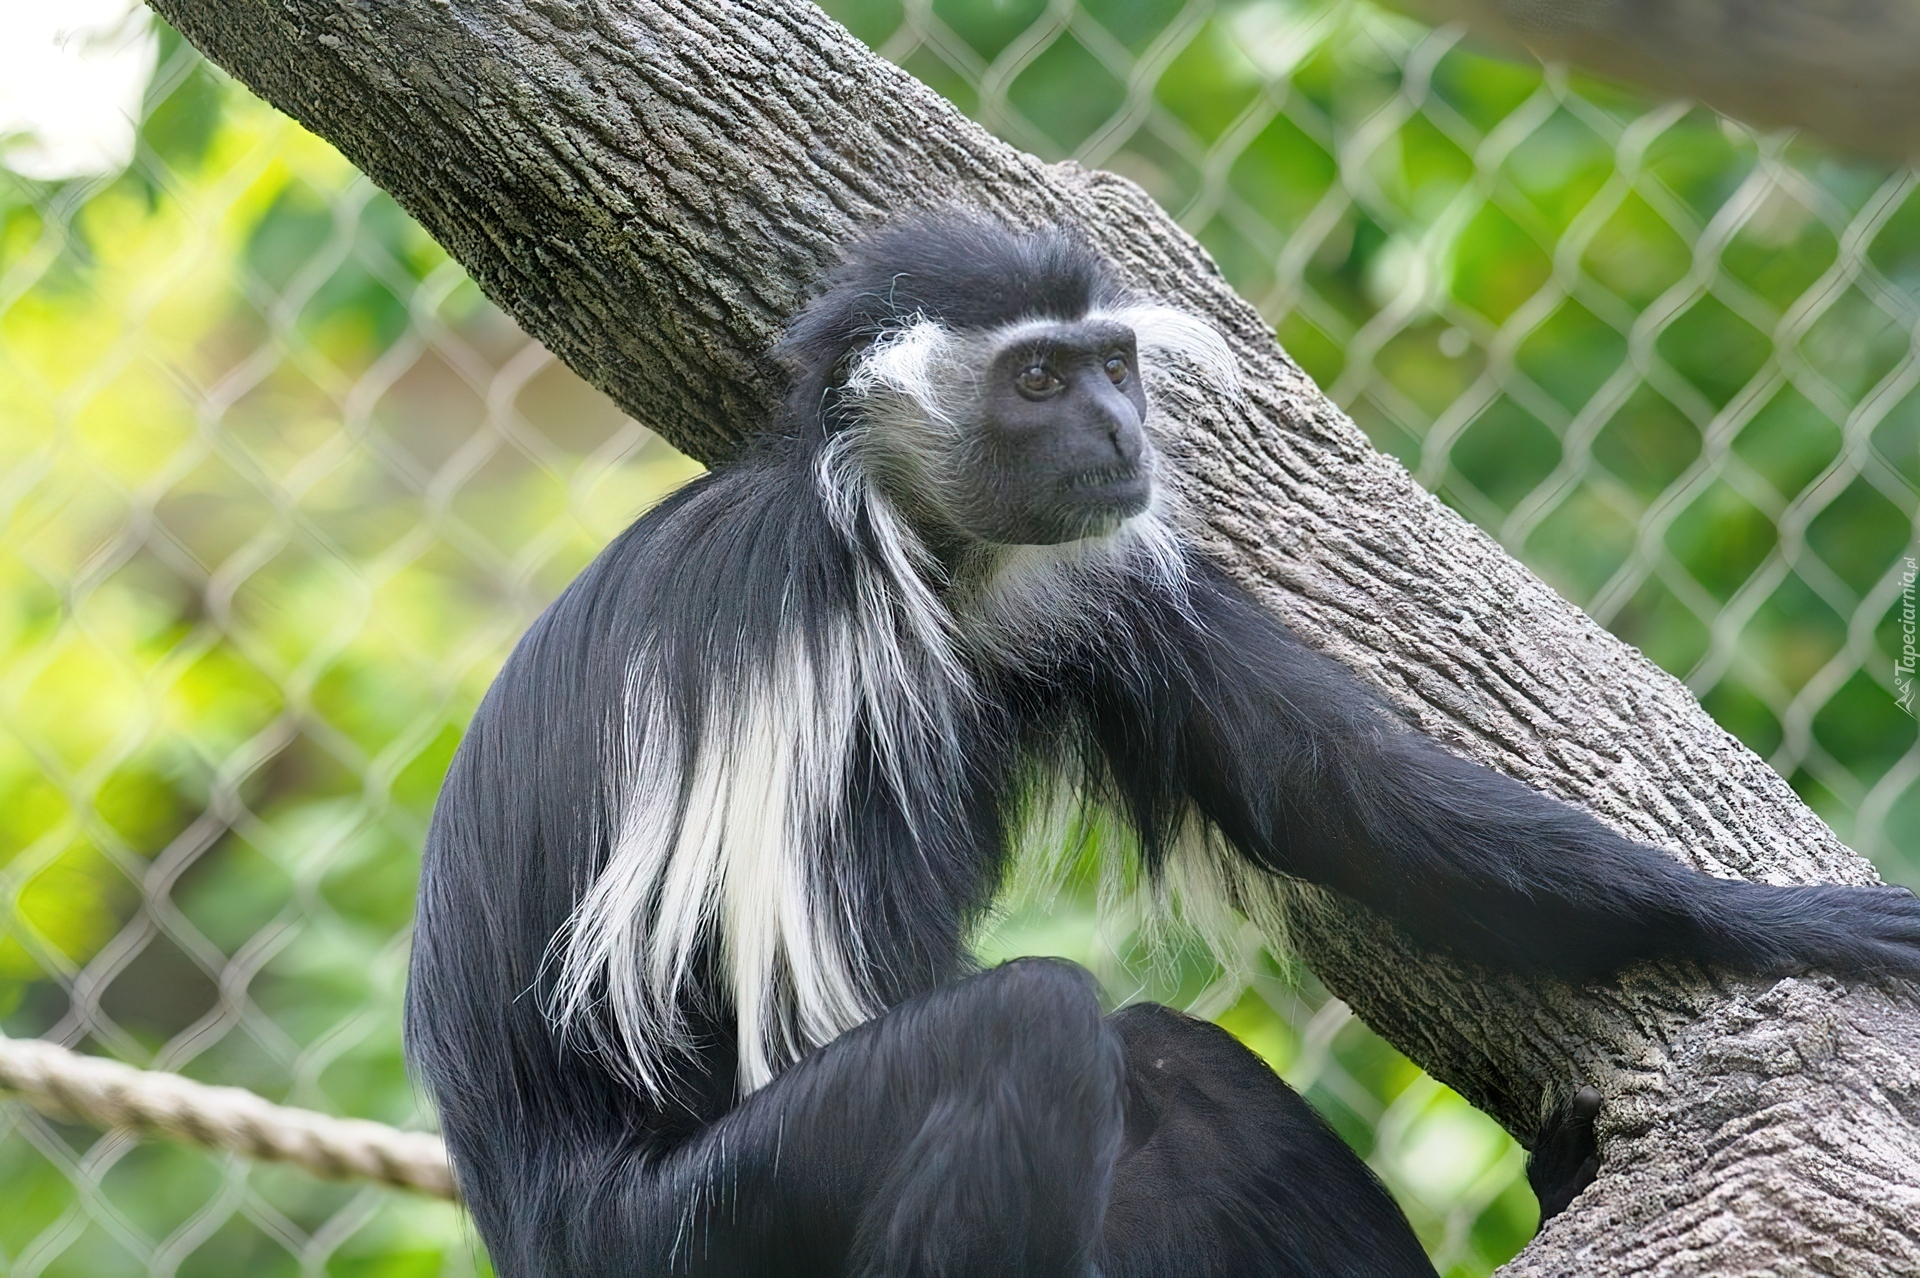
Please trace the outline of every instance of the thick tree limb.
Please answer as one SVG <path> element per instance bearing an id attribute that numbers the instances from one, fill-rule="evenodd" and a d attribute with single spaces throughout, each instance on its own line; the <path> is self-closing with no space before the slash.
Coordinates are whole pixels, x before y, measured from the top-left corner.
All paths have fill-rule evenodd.
<path id="1" fill-rule="evenodd" d="M 1647 87 L 1663 95 L 1695 98 L 1763 127 L 1798 126 L 1849 148 L 1896 161 L 1920 161 L 1920 4 L 1912 0 L 1389 0 L 1394 6 L 1436 23 L 1459 20 L 1497 45 L 1521 46 L 1542 58 L 1558 60 Z"/>
<path id="2" fill-rule="evenodd" d="M 703 459 L 723 458 L 758 421 L 776 388 L 762 353 L 813 277 L 848 237 L 894 210 L 963 199 L 1023 222 L 1077 221 L 1137 284 L 1214 319 L 1240 357 L 1250 398 L 1191 414 L 1186 447 L 1211 550 L 1292 625 L 1373 681 L 1415 722 L 1458 748 L 1716 872 L 1777 880 L 1872 881 L 1872 868 L 1840 845 L 1779 778 L 1710 720 L 1685 689 L 1556 596 L 1491 541 L 1418 488 L 1315 389 L 1193 243 L 1128 182 L 1015 153 L 796 0 L 154 0 L 156 9 L 249 86 L 336 144 L 411 211 L 538 340 L 677 445 Z M 1845 988 L 1822 978 L 1747 985 L 1692 972 L 1645 970 L 1614 986 L 1580 989 L 1475 972 L 1409 949 L 1380 924 L 1309 890 L 1295 908 L 1295 943 L 1325 981 L 1393 1042 L 1519 1134 L 1531 1133 L 1548 1098 L 1584 1079 L 1605 1092 L 1603 1178 L 1513 1263 L 1511 1273 L 1920 1273 L 1920 1011 L 1904 992 Z"/>

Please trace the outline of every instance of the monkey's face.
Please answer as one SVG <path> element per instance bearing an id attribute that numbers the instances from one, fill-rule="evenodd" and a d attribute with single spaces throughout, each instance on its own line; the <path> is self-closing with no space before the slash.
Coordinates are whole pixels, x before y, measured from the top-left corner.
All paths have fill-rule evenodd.
<path id="1" fill-rule="evenodd" d="M 999 544 L 1056 544 L 1108 532 L 1147 508 L 1152 492 L 1152 450 L 1143 427 L 1147 411 L 1133 329 L 1108 319 L 1022 324 L 991 352 L 980 388 L 979 436 L 955 487 L 954 513 L 968 535 Z"/>

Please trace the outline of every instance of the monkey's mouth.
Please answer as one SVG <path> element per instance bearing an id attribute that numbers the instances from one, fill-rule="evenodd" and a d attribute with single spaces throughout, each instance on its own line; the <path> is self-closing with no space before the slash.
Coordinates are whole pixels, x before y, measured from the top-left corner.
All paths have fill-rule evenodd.
<path id="1" fill-rule="evenodd" d="M 1059 482 L 1059 491 L 1064 495 L 1086 498 L 1111 500 L 1124 505 L 1138 494 L 1143 497 L 1150 480 L 1141 466 L 1123 464 L 1085 470 L 1071 475 Z"/>

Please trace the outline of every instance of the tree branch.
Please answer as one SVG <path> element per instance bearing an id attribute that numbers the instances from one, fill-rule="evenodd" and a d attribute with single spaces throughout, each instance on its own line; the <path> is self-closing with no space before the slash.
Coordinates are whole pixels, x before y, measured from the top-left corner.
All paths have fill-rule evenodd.
<path id="1" fill-rule="evenodd" d="M 1460 21 L 1498 46 L 1521 47 L 1544 59 L 1561 60 L 1671 96 L 1694 98 L 1763 127 L 1800 126 L 1845 147 L 1898 162 L 1920 160 L 1920 6 L 1906 0 L 1689 0 L 1388 0 L 1395 6 L 1433 23 Z"/>
<path id="2" fill-rule="evenodd" d="M 1382 457 L 1281 351 L 1256 310 L 1233 293 L 1201 250 L 1127 181 L 1013 152 L 807 5 L 785 0 L 154 0 L 154 7 L 243 82 L 335 144 L 398 199 L 536 339 L 681 449 L 721 460 L 763 419 L 777 388 L 763 352 L 814 277 L 859 230 L 898 210 L 964 200 L 1019 223 L 1076 222 L 1136 285 L 1212 319 L 1238 353 L 1249 397 L 1188 413 L 1184 449 L 1208 549 L 1296 629 L 1371 680 L 1412 722 L 1478 758 L 1715 872 L 1780 881 L 1874 879 L 1766 766 L 1714 724 L 1682 686 L 1601 629 Z M 1603 1178 L 1513 1263 L 1513 1274 L 1782 1272 L 1820 1257 L 1828 1273 L 1913 1273 L 1920 1252 L 1920 1011 L 1902 997 L 1816 978 L 1767 984 L 1648 969 L 1613 985 L 1581 989 L 1470 970 L 1410 948 L 1380 922 L 1306 888 L 1293 908 L 1294 943 L 1327 984 L 1412 1057 L 1524 1137 L 1550 1100 L 1581 1080 L 1602 1088 Z"/>

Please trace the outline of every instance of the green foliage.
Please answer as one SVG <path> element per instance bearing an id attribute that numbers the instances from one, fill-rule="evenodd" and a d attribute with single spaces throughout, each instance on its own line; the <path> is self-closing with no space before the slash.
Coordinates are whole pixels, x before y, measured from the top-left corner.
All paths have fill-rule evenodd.
<path id="1" fill-rule="evenodd" d="M 0 1024 L 338 1113 L 421 1122 L 397 1054 L 398 1007 L 418 849 L 435 791 L 474 702 L 521 628 L 614 530 L 692 470 L 521 339 L 426 236 L 330 150 L 241 93 L 165 31 L 133 168 L 111 180 L 38 183 L 0 173 Z M 1669 670 L 1891 876 L 1920 884 L 1914 723 L 1892 700 L 1890 672 L 1920 472 L 1920 195 L 1909 179 L 1513 63 L 1348 0 L 1087 0 L 1076 6 L 1007 0 L 832 0 L 849 27 L 1019 146 L 1127 173 L 1194 231 L 1308 371 L 1422 481 Z M 983 957 L 1060 952 L 1090 965 L 1117 996 L 1155 996 L 1212 1013 L 1299 1087 L 1387 1179 L 1449 1276 L 1487 1274 L 1530 1235 L 1534 1210 L 1514 1142 L 1376 1037 L 1284 958 L 1251 951 L 1224 967 L 1193 939 L 1121 906 L 1099 920 L 1100 856 L 1084 845 L 1066 889 L 1018 892 L 979 943 Z M 466 1273 L 483 1266 L 451 1208 L 111 1137 L 0 1109 L 0 1274 Z"/>
<path id="2" fill-rule="evenodd" d="M 8 1034 L 92 1032 L 82 1045 L 330 1111 L 406 1123 L 423 1118 L 398 1057 L 398 1020 L 418 851 L 433 799 L 461 727 L 519 629 L 620 525 L 693 470 L 529 349 L 414 225 L 338 157 L 185 53 L 169 33 L 135 168 L 111 182 L 44 186 L 0 176 L 11 212 L 0 270 L 18 284 L 0 318 L 0 786 L 0 1006 Z M 10 1114 L 0 1120 L 0 1179 L 12 1210 L 0 1222 L 0 1272 L 147 1273 L 154 1246 L 188 1273 L 471 1273 L 474 1249 L 453 1209 L 376 1189 L 332 1186 L 162 1145 L 136 1146 Z M 485 395 L 506 376 L 517 394 L 490 410 Z M 540 436 L 521 414 L 568 419 Z M 100 1200 L 75 1198 L 88 1176 L 101 1177 Z M 88 1147 L 107 1158 L 89 1174 L 75 1168 Z"/>

